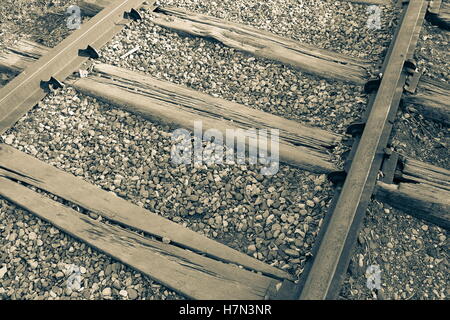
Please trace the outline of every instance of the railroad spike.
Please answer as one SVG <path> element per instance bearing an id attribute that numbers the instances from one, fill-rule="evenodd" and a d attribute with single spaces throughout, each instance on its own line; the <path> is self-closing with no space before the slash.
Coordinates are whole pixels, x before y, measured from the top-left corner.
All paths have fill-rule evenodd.
<path id="1" fill-rule="evenodd" d="M 348 159 L 344 162 L 344 166 L 343 167 L 345 172 L 348 173 L 352 164 L 353 156 L 352 159 Z"/>
<path id="2" fill-rule="evenodd" d="M 41 81 L 41 88 L 45 89 L 46 90 L 55 90 L 60 88 L 64 88 L 64 83 L 63 83 L 54 77 L 53 76 L 47 81 Z"/>
<path id="3" fill-rule="evenodd" d="M 368 80 L 364 86 L 364 91 L 368 94 L 378 90 L 379 87 L 381 82 L 381 78 L 382 74 L 381 73 L 376 77 L 374 77 Z"/>
<path id="4" fill-rule="evenodd" d="M 338 185 L 343 184 L 345 181 L 347 174 L 345 171 L 336 171 L 328 174 L 327 177 L 333 184 Z"/>
<path id="5" fill-rule="evenodd" d="M 409 3 L 409 0 L 398 0 L 396 3 L 396 7 L 399 8 L 400 8 Z"/>
<path id="6" fill-rule="evenodd" d="M 124 18 L 129 19 L 131 19 L 135 21 L 141 20 L 143 19 L 141 13 L 135 9 L 133 7 L 129 12 L 125 12 L 124 14 Z"/>
<path id="7" fill-rule="evenodd" d="M 346 133 L 351 135 L 354 136 L 361 135 L 365 127 L 365 122 L 357 122 L 350 124 L 347 128 Z"/>
<path id="8" fill-rule="evenodd" d="M 81 56 L 85 57 L 89 57 L 93 59 L 97 59 L 100 58 L 100 53 L 95 48 L 90 45 L 88 45 L 86 49 L 79 49 L 78 51 L 78 55 Z"/>
<path id="9" fill-rule="evenodd" d="M 352 137 L 344 136 L 342 139 L 342 143 L 343 145 L 348 147 L 352 147 L 354 142 L 354 138 Z"/>
<path id="10" fill-rule="evenodd" d="M 344 152 L 341 154 L 341 159 L 345 159 L 344 160 L 348 159 L 348 157 L 350 153 L 351 150 L 348 150 Z"/>
<path id="11" fill-rule="evenodd" d="M 389 148 L 385 148 L 385 153 L 382 164 L 381 170 L 383 174 L 381 181 L 385 183 L 391 184 L 394 180 L 394 176 L 398 166 L 399 160 L 399 154 L 393 151 L 393 150 Z"/>
<path id="12" fill-rule="evenodd" d="M 415 70 L 417 69 L 417 62 L 413 59 L 409 59 L 404 62 L 404 68 L 408 70 L 408 69 Z"/>

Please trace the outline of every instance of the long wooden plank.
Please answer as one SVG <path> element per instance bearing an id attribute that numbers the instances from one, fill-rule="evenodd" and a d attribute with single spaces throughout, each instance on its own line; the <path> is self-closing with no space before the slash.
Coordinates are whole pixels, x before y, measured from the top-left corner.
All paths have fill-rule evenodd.
<path id="1" fill-rule="evenodd" d="M 387 5 L 392 4 L 392 0 L 337 0 L 340 1 L 345 2 L 349 2 L 361 4 L 372 5 Z"/>
<path id="2" fill-rule="evenodd" d="M 403 165 L 400 176 L 398 178 L 401 180 L 408 180 L 412 182 L 419 183 L 423 183 L 432 184 L 446 190 L 450 191 L 450 172 L 449 170 L 416 160 L 408 158 L 402 159 Z"/>
<path id="3" fill-rule="evenodd" d="M 47 54 L 29 66 L 20 74 L 0 89 L 0 134 L 4 133 L 8 129 L 27 112 L 41 100 L 45 97 L 46 92 L 43 87 L 43 83 L 47 82 L 52 77 L 62 81 L 88 58 L 77 55 L 80 49 L 84 49 L 89 45 L 99 48 L 105 44 L 116 33 L 122 29 L 126 21 L 123 17 L 124 12 L 141 4 L 143 0 L 119 0 L 113 3 L 87 22 L 82 24 L 79 29 L 74 32 L 54 48 Z"/>
<path id="4" fill-rule="evenodd" d="M 416 94 L 404 94 L 403 99 L 407 106 L 412 106 L 426 118 L 445 123 L 450 123 L 449 100 L 450 102 L 450 85 L 441 81 L 436 81 L 424 76 L 422 76 L 419 82 Z M 30 41 L 24 40 L 20 40 L 14 46 L 6 48 L 6 51 L 0 53 L 0 72 L 18 74 L 30 64 L 41 56 L 47 53 L 49 49 L 46 47 Z"/>
<path id="5" fill-rule="evenodd" d="M 155 12 L 153 22 L 161 26 L 194 35 L 216 39 L 226 45 L 257 56 L 281 62 L 310 73 L 326 78 L 351 82 L 358 84 L 363 84 L 367 81 L 369 62 L 309 46 L 290 39 L 285 38 L 241 24 L 230 22 L 210 16 L 190 12 L 176 8 L 157 8 Z"/>
<path id="6" fill-rule="evenodd" d="M 403 96 L 403 100 L 406 106 L 411 106 L 419 112 L 425 117 L 449 125 L 450 123 L 450 85 L 446 82 L 434 80 L 428 77 L 422 76 L 417 87 L 417 92 L 414 94 L 406 94 Z"/>
<path id="7" fill-rule="evenodd" d="M 427 17 L 427 18 L 431 23 L 436 25 L 445 30 L 450 30 L 450 3 L 441 1 L 442 0 L 432 0 L 431 2 L 430 0 L 429 13 Z"/>
<path id="8" fill-rule="evenodd" d="M 8 179 L 0 177 L 0 195 L 47 221 L 78 239 L 143 273 L 174 290 L 192 299 L 264 299 L 269 292 L 279 281 L 227 264 L 210 259 L 180 248 L 141 236 L 129 231 L 94 220 L 44 196 Z"/>
<path id="9" fill-rule="evenodd" d="M 386 203 L 395 208 L 401 210 L 410 215 L 441 227 L 450 230 L 450 191 L 425 183 L 412 183 L 402 182 L 398 184 L 388 184 L 378 181 L 375 193 L 375 197 L 379 200 Z"/>
<path id="10" fill-rule="evenodd" d="M 292 279 L 291 275 L 235 250 L 190 230 L 180 225 L 138 206 L 134 205 L 110 192 L 105 191 L 68 173 L 62 171 L 13 148 L 0 143 L 0 175 L 22 181 L 67 200 L 119 224 L 126 225 L 160 238 L 168 238 L 174 243 L 191 250 L 203 253 L 220 260 L 236 264 L 278 278 Z"/>
<path id="11" fill-rule="evenodd" d="M 293 165 L 312 172 L 324 173 L 336 170 L 327 149 L 332 148 L 342 139 L 339 135 L 315 128 L 310 127 L 242 105 L 207 95 L 188 88 L 155 79 L 147 75 L 104 64 L 94 65 L 94 72 L 89 77 L 77 79 L 68 82 L 78 90 L 85 94 L 93 96 L 154 121 L 173 124 L 192 130 L 194 126 L 194 121 L 202 121 L 203 130 L 214 129 L 219 130 L 225 138 L 230 133 L 226 130 L 247 129 L 279 129 L 279 151 L 280 161 Z"/>
<path id="12" fill-rule="evenodd" d="M 384 202 L 415 217 L 437 225 L 444 228 L 449 229 L 450 225 L 450 171 L 446 169 L 434 166 L 430 164 L 400 156 L 401 162 L 400 170 L 395 175 L 394 184 L 387 184 L 378 182 L 375 194 L 376 199 Z"/>
<path id="13" fill-rule="evenodd" d="M 0 72 L 17 74 L 21 72 L 42 56 L 48 53 L 50 49 L 48 47 L 44 46 L 32 41 L 26 40 L 19 40 L 14 46 L 6 49 L 6 51 L 0 52 Z"/>

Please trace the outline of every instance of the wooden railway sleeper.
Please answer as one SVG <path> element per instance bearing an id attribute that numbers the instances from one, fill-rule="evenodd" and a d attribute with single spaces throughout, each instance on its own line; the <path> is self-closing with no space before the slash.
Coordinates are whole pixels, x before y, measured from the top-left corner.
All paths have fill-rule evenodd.
<path id="1" fill-rule="evenodd" d="M 439 14 L 442 1 L 443 0 L 431 0 L 429 3 L 428 9 L 427 11 L 431 14 L 437 15 Z"/>
<path id="2" fill-rule="evenodd" d="M 369 94 L 373 93 L 377 91 L 380 85 L 382 77 L 382 74 L 380 73 L 376 76 L 374 76 L 369 79 L 364 86 L 364 92 L 368 94 Z"/>

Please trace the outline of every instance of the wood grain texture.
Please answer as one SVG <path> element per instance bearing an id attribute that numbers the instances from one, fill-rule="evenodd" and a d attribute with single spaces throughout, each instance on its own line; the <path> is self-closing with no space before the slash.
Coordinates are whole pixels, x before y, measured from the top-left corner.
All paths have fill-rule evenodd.
<path id="1" fill-rule="evenodd" d="M 24 182 L 60 197 L 119 224 L 124 225 L 160 238 L 166 237 L 174 243 L 191 250 L 203 253 L 220 260 L 241 265 L 252 270 L 255 270 L 274 277 L 292 279 L 291 275 L 240 252 L 188 229 L 180 225 L 116 196 L 114 193 L 105 191 L 85 181 L 34 158 L 4 144 L 0 144 L 0 176 L 11 178 Z"/>
<path id="2" fill-rule="evenodd" d="M 437 167 L 433 165 L 409 158 L 405 158 L 403 161 L 403 167 L 401 175 L 402 178 L 410 180 L 417 183 L 423 183 L 434 184 L 445 190 L 450 191 L 450 171 L 443 168 Z"/>
<path id="3" fill-rule="evenodd" d="M 412 106 L 421 113 L 424 117 L 449 124 L 449 114 L 450 88 L 448 84 L 441 81 L 436 81 L 424 76 L 422 76 L 419 82 L 417 93 L 413 95 L 406 94 L 402 97 L 405 103 Z M 16 74 L 22 71 L 28 65 L 47 52 L 49 49 L 36 43 L 25 40 L 20 40 L 14 46 L 9 48 L 4 52 L 0 53 L 0 72 Z"/>
<path id="4" fill-rule="evenodd" d="M 393 1 L 391 0 L 339 0 L 337 1 L 345 2 L 349 2 L 361 4 L 372 5 L 388 5 L 392 4 Z"/>
<path id="5" fill-rule="evenodd" d="M 178 31 L 198 36 L 215 39 L 230 47 L 261 57 L 277 61 L 294 67 L 306 72 L 325 78 L 350 82 L 358 84 L 365 84 L 371 64 L 361 59 L 353 58 L 303 44 L 297 41 L 281 37 L 265 31 L 241 24 L 230 22 L 213 17 L 190 12 L 176 8 L 157 8 L 153 22 L 158 25 Z"/>
<path id="6" fill-rule="evenodd" d="M 450 3 L 448 2 L 443 2 L 439 0 L 435 0 L 430 2 L 430 6 L 429 13 L 427 17 L 428 20 L 433 24 L 445 30 L 450 30 Z"/>
<path id="7" fill-rule="evenodd" d="M 7 51 L 0 52 L 0 72 L 10 73 L 15 74 L 19 73 L 50 50 L 49 48 L 32 41 L 26 40 L 19 40 L 14 47 L 10 47 L 5 50 Z"/>
<path id="8" fill-rule="evenodd" d="M 446 190 L 424 183 L 409 183 L 389 184 L 378 182 L 375 193 L 375 197 L 379 200 L 386 203 L 395 208 L 401 210 L 410 215 L 449 230 L 450 228 L 450 192 Z"/>
<path id="9" fill-rule="evenodd" d="M 145 274 L 164 285 L 192 299 L 264 299 L 269 289 L 279 281 L 241 269 L 236 266 L 227 264 L 210 259 L 186 250 L 145 237 L 119 227 L 110 225 L 94 220 L 44 196 L 8 179 L 0 177 L 0 195 L 54 225 L 58 228 L 93 247 L 109 255 L 123 263 Z"/>
<path id="10" fill-rule="evenodd" d="M 90 17 L 94 16 L 104 8 L 111 4 L 113 2 L 118 0 L 83 0 L 78 3 L 81 10 L 81 15 Z"/>
<path id="11" fill-rule="evenodd" d="M 340 141 L 341 136 L 319 129 L 310 127 L 242 105 L 207 95 L 185 87 L 158 80 L 147 75 L 104 64 L 98 64 L 93 67 L 95 72 L 86 78 L 75 79 L 69 83 L 82 93 L 92 96 L 154 121 L 176 125 L 193 131 L 195 121 L 202 121 L 203 130 L 214 129 L 219 130 L 226 138 L 227 130 L 246 129 L 279 129 L 279 147 L 280 161 L 312 172 L 321 173 L 331 172 L 336 169 L 327 150 L 335 146 Z M 248 145 L 250 139 L 246 139 Z"/>
<path id="12" fill-rule="evenodd" d="M 379 200 L 387 203 L 393 207 L 401 210 L 413 216 L 447 229 L 450 229 L 450 171 L 433 165 L 409 158 L 402 157 L 402 167 L 401 172 L 396 175 L 397 184 L 386 184 L 378 181 L 377 189 L 374 196 Z"/>
<path id="13" fill-rule="evenodd" d="M 442 0 L 430 0 L 429 2 L 428 11 L 433 14 L 439 14 L 440 9 L 442 2 Z"/>
<path id="14" fill-rule="evenodd" d="M 406 106 L 410 106 L 419 111 L 424 117 L 450 125 L 450 85 L 446 82 L 434 80 L 426 76 L 422 76 L 417 87 L 417 90 L 415 94 L 406 94 L 403 96 L 403 100 Z"/>

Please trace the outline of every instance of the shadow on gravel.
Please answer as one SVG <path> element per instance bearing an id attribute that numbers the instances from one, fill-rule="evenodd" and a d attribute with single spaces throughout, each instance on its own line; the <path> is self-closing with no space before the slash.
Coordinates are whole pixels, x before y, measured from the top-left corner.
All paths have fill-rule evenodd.
<path id="1" fill-rule="evenodd" d="M 68 28 L 66 22 L 67 16 L 63 13 L 48 13 L 43 15 L 38 15 L 34 14 L 30 16 L 30 20 L 29 23 L 21 24 L 19 28 L 19 33 L 27 34 L 30 40 L 35 41 L 41 44 L 45 45 L 49 47 L 53 47 L 58 44 L 61 40 L 65 38 L 73 31 Z"/>

